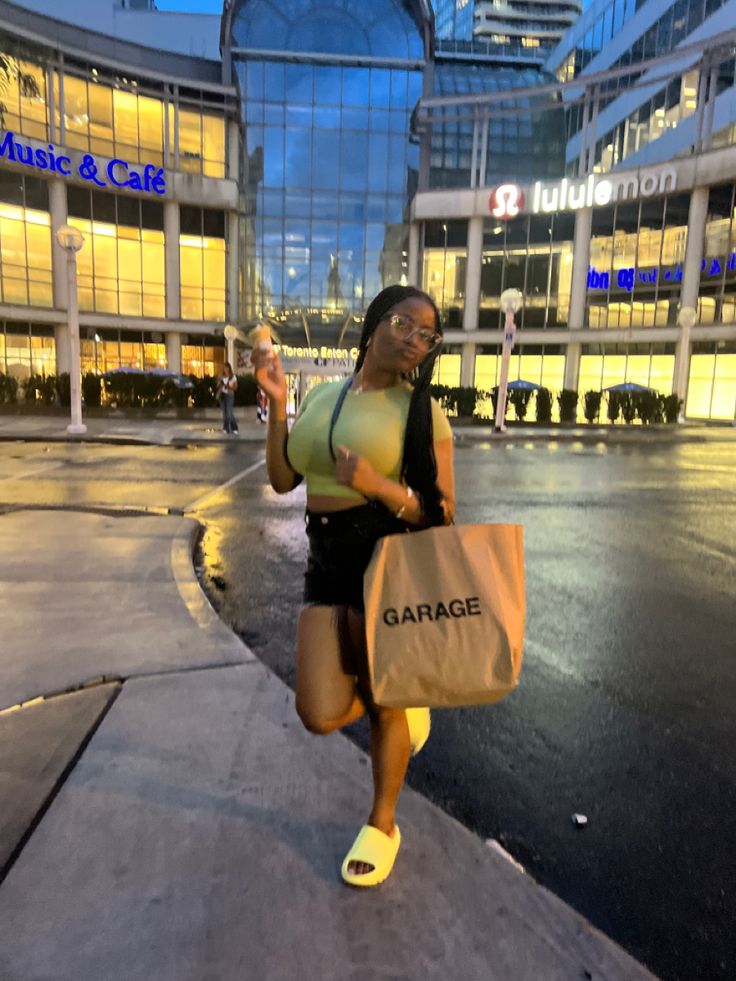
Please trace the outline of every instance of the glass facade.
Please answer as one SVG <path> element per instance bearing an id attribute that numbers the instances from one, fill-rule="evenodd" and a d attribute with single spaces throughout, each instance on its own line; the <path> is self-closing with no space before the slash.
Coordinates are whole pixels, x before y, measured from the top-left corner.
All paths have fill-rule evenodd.
<path id="1" fill-rule="evenodd" d="M 736 342 L 701 343 L 694 344 L 690 367 L 686 415 L 693 418 L 707 418 L 731 421 L 736 420 Z"/>
<path id="2" fill-rule="evenodd" d="M 163 206 L 156 202 L 69 187 L 68 192 L 69 223 L 80 230 L 85 237 L 85 245 L 77 255 L 79 301 L 80 310 L 134 316 L 165 317 L 165 245 L 163 227 Z"/>
<path id="3" fill-rule="evenodd" d="M 83 332 L 80 342 L 82 373 L 91 372 L 99 374 L 122 367 L 131 367 L 149 370 L 166 367 L 166 347 L 163 333 L 157 332 L 138 331 L 116 328 L 101 328 L 97 330 L 89 329 Z"/>
<path id="4" fill-rule="evenodd" d="M 182 361 L 182 373 L 189 375 L 193 375 L 200 378 L 206 376 L 215 377 L 222 373 L 225 361 L 226 353 L 223 337 L 193 335 L 182 339 L 181 357 Z"/>
<path id="5" fill-rule="evenodd" d="M 435 16 L 435 34 L 438 39 L 450 39 L 471 41 L 473 37 L 473 25 L 475 4 L 474 0 L 433 0 L 432 4 Z"/>
<path id="6" fill-rule="evenodd" d="M 736 184 L 711 187 L 709 195 L 709 207 L 705 238 L 704 255 L 701 265 L 701 277 L 698 314 L 700 323 L 736 323 Z"/>
<path id="7" fill-rule="evenodd" d="M 613 208 L 594 210 L 588 279 L 587 324 L 592 328 L 620 328 L 662 326 L 675 326 L 682 279 L 682 263 L 685 253 L 689 200 L 689 193 L 620 204 Z"/>
<path id="8" fill-rule="evenodd" d="M 8 74 L 3 80 L 4 128 L 41 141 L 52 140 L 66 147 L 112 157 L 221 178 L 226 176 L 226 122 L 223 111 L 208 111 L 203 96 L 193 92 L 186 98 L 176 97 L 161 84 L 156 92 L 152 86 L 121 75 L 105 74 L 103 70 L 67 59 L 64 70 L 51 66 L 48 71 L 40 64 L 6 55 Z M 53 85 L 54 131 L 52 135 L 49 84 Z"/>
<path id="9" fill-rule="evenodd" d="M 0 170 L 0 301 L 4 303 L 53 307 L 53 294 L 51 234 L 47 186 L 43 181 Z"/>
<path id="10" fill-rule="evenodd" d="M 406 277 L 408 228 L 405 223 L 406 210 L 417 183 L 419 150 L 409 138 L 409 117 L 421 94 L 423 47 L 420 19 L 411 12 L 414 6 L 392 0 L 330 8 L 297 0 L 279 5 L 260 0 L 242 3 L 235 15 L 232 43 L 246 49 L 263 49 L 259 56 L 237 61 L 244 117 L 242 246 L 243 316 L 263 312 L 293 320 L 297 330 L 303 332 L 303 317 L 334 321 L 336 327 L 352 310 L 360 310 L 386 284 Z M 340 53 L 340 64 L 315 56 L 280 60 L 268 51 Z M 359 64 L 360 54 L 395 60 L 392 67 Z"/>
<path id="11" fill-rule="evenodd" d="M 600 391 L 610 386 L 624 382 L 630 382 L 652 388 L 664 395 L 672 393 L 675 361 L 675 344 L 658 345 L 642 344 L 618 345 L 583 345 L 580 361 L 578 392 L 583 393 L 589 391 Z"/>
<path id="12" fill-rule="evenodd" d="M 565 170 L 564 111 L 557 100 L 546 96 L 514 98 L 513 90 L 537 86 L 552 78 L 535 69 L 491 68 L 487 63 L 474 64 L 437 61 L 434 73 L 434 95 L 445 97 L 492 93 L 507 94 L 506 99 L 491 106 L 485 142 L 485 171 L 479 182 L 488 186 L 505 182 L 511 172 L 519 182 L 556 177 Z M 432 120 L 431 153 L 429 179 L 429 188 L 470 187 L 475 126 L 477 140 L 483 141 L 483 128 L 470 111 L 460 112 L 453 108 L 445 118 L 441 111 Z M 480 148 L 476 165 L 481 166 Z"/>
<path id="13" fill-rule="evenodd" d="M 524 306 L 515 319 L 520 328 L 541 328 L 566 326 L 569 310 L 573 247 L 574 217 L 570 214 L 561 213 L 547 216 L 527 216 L 505 223 L 486 218 L 481 273 L 481 310 L 479 322 L 482 327 L 501 327 L 500 295 L 505 289 L 518 288 L 524 295 Z"/>
<path id="14" fill-rule="evenodd" d="M 606 67 L 611 68 L 634 63 L 668 53 L 685 39 L 710 16 L 723 6 L 727 0 L 673 0 L 673 2 L 660 4 L 663 13 L 646 31 L 634 39 L 624 55 Z M 629 23 L 644 4 L 644 0 L 612 0 L 595 14 L 591 14 L 589 26 L 568 58 L 558 70 L 558 79 L 566 80 L 580 73 L 626 25 L 627 31 L 631 31 Z"/>
<path id="15" fill-rule="evenodd" d="M 43 375 L 55 375 L 55 348 L 53 327 L 23 322 L 0 322 L 0 373 L 12 376 L 21 380 L 32 374 Z"/>
<path id="16" fill-rule="evenodd" d="M 553 216 L 525 216 L 509 222 L 485 219 L 481 273 L 479 327 L 485 328 L 501 327 L 500 295 L 506 289 L 519 288 L 524 296 L 524 306 L 515 319 L 520 328 L 546 328 L 566 326 L 569 308 L 573 250 L 574 217 L 570 214 L 560 213 Z M 444 315 L 448 327 L 461 326 L 467 264 L 467 222 L 425 222 L 422 287 L 434 298 Z"/>
<path id="17" fill-rule="evenodd" d="M 226 251 L 224 214 L 219 211 L 188 207 L 181 207 L 180 220 L 181 317 L 186 320 L 207 320 L 224 321 L 226 316 Z"/>

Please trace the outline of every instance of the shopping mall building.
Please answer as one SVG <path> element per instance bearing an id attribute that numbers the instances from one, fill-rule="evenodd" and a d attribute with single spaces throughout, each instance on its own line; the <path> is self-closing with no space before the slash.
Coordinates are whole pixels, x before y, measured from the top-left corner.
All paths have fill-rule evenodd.
<path id="1" fill-rule="evenodd" d="M 67 221 L 86 237 L 78 258 L 83 370 L 166 366 L 200 375 L 215 373 L 225 356 L 224 326 L 270 317 L 294 382 L 350 370 L 364 306 L 386 282 L 416 282 L 436 297 L 446 323 L 446 344 L 439 362 L 439 381 L 489 388 L 497 381 L 502 337 L 500 295 L 515 286 L 523 295 L 512 374 L 553 389 L 595 390 L 627 380 L 684 395 L 690 417 L 733 420 L 736 397 L 736 91 L 734 84 L 736 1 L 595 0 L 553 51 L 544 70 L 509 66 L 480 51 L 435 45 L 432 10 L 426 0 L 350 0 L 328 11 L 314 0 L 286 5 L 275 0 L 234 0 L 210 18 L 123 9 L 120 0 L 70 1 L 65 23 L 48 16 L 57 4 L 36 0 L 0 4 L 0 25 L 7 71 L 0 70 L 0 372 L 48 372 L 68 368 L 65 258 L 51 233 Z"/>

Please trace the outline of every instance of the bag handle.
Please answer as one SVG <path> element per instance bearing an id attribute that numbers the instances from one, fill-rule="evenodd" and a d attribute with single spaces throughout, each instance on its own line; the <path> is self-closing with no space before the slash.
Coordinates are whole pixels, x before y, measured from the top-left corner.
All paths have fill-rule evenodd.
<path id="1" fill-rule="evenodd" d="M 344 402 L 353 380 L 351 375 L 341 389 L 334 407 L 330 423 L 329 434 L 329 450 L 333 461 L 336 462 L 336 455 L 333 446 L 333 431 Z"/>

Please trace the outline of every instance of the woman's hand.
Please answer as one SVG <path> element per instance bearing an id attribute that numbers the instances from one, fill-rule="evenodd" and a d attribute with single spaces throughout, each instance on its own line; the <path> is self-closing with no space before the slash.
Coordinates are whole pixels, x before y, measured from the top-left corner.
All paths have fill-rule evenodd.
<path id="1" fill-rule="evenodd" d="M 368 499 L 376 496 L 378 474 L 369 462 L 364 458 L 341 445 L 337 447 L 336 472 L 336 479 L 338 484 L 350 487 Z"/>
<path id="2" fill-rule="evenodd" d="M 251 363 L 255 369 L 255 376 L 257 383 L 271 401 L 281 404 L 285 404 L 287 399 L 287 386 L 286 379 L 279 356 L 273 349 L 265 350 L 256 347 L 251 353 L 250 357 Z"/>

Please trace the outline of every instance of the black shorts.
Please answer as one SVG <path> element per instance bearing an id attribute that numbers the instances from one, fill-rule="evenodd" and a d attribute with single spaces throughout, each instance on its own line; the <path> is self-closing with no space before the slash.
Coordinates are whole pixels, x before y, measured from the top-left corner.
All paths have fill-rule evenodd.
<path id="1" fill-rule="evenodd" d="M 373 502 L 336 512 L 318 513 L 307 511 L 306 520 L 309 550 L 303 598 L 305 604 L 344 605 L 363 612 L 363 577 L 377 541 L 387 535 L 408 532 L 409 525 L 397 518 L 382 504 Z"/>

